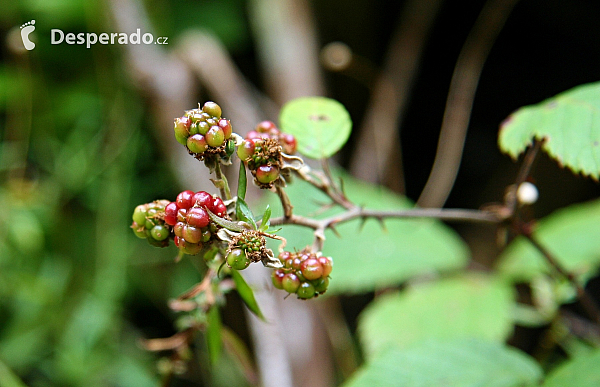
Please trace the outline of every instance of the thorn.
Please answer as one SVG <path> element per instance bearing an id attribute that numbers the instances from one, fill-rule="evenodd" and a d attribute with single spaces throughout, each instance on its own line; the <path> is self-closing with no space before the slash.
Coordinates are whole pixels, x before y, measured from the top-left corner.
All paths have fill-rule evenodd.
<path id="1" fill-rule="evenodd" d="M 341 236 L 333 224 L 330 224 L 329 228 L 330 228 L 332 232 L 337 236 L 335 237 L 342 238 Z"/>

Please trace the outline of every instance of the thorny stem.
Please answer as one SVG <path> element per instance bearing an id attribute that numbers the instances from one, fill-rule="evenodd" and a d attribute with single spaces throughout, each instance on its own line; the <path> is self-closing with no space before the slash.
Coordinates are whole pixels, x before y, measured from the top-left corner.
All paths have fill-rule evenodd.
<path id="1" fill-rule="evenodd" d="M 566 278 L 569 282 L 576 290 L 581 305 L 587 314 L 594 320 L 596 324 L 600 325 L 600 310 L 592 298 L 577 280 L 575 276 L 564 268 L 561 265 L 551 252 L 542 245 L 539 242 L 532 234 L 530 227 L 526 226 L 522 226 L 519 231 L 544 257 L 549 264 L 561 275 Z"/>
<path id="2" fill-rule="evenodd" d="M 276 188 L 276 192 L 278 196 L 280 199 L 284 212 L 284 218 L 289 220 L 292 216 L 293 206 L 287 194 L 283 188 L 277 185 Z"/>

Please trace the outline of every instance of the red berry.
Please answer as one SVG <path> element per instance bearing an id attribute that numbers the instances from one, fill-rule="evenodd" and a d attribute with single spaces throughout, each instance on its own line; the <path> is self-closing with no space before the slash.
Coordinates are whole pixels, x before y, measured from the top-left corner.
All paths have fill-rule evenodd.
<path id="1" fill-rule="evenodd" d="M 227 213 L 227 209 L 224 203 L 221 198 L 217 197 L 216 197 L 213 202 L 213 213 L 220 217 L 224 217 Z"/>
<path id="2" fill-rule="evenodd" d="M 256 178 L 260 183 L 264 184 L 268 184 L 276 180 L 279 176 L 279 168 L 275 165 L 263 165 L 258 167 L 256 171 Z"/>
<path id="3" fill-rule="evenodd" d="M 193 199 L 194 192 L 190 190 L 185 190 L 180 193 L 177 197 L 176 202 L 179 208 L 188 209 L 193 206 L 193 202 L 192 197 Z"/>
<path id="4" fill-rule="evenodd" d="M 194 153 L 201 153 L 205 152 L 208 148 L 208 146 L 207 142 L 205 138 L 202 134 L 194 134 L 187 139 L 186 145 L 189 150 Z"/>
<path id="5" fill-rule="evenodd" d="M 283 289 L 283 285 L 282 282 L 284 275 L 285 277 L 285 273 L 282 269 L 277 269 L 273 271 L 272 276 L 272 282 L 274 286 L 278 289 Z"/>
<path id="6" fill-rule="evenodd" d="M 200 228 L 205 227 L 209 224 L 210 220 L 207 212 L 203 208 L 199 207 L 192 207 L 187 213 L 187 223 L 192 226 Z"/>
<path id="7" fill-rule="evenodd" d="M 255 149 L 255 145 L 253 141 L 249 140 L 244 140 L 237 150 L 237 154 L 240 159 L 245 161 L 246 159 L 254 154 Z"/>
<path id="8" fill-rule="evenodd" d="M 280 253 L 278 257 L 281 262 L 284 263 L 285 263 L 285 261 L 291 257 L 291 253 L 287 251 L 284 251 Z"/>
<path id="9" fill-rule="evenodd" d="M 218 121 L 218 126 L 221 127 L 224 133 L 225 137 L 225 139 L 229 139 L 231 137 L 232 131 L 232 127 L 230 121 L 226 119 L 223 118 Z"/>
<path id="10" fill-rule="evenodd" d="M 292 273 L 287 273 L 282 279 L 282 283 L 283 289 L 289 293 L 296 293 L 296 292 L 300 286 L 300 280 L 296 274 Z"/>
<path id="11" fill-rule="evenodd" d="M 164 219 L 166 224 L 173 226 L 176 224 L 177 220 L 177 212 L 179 208 L 178 207 L 176 202 L 170 202 L 165 208 L 165 217 Z"/>
<path id="12" fill-rule="evenodd" d="M 194 196 L 193 200 L 195 204 L 195 205 L 203 207 L 208 208 L 210 207 L 213 201 L 213 199 L 212 195 L 205 191 L 198 191 Z"/>
<path id="13" fill-rule="evenodd" d="M 216 126 L 211 126 L 205 136 L 207 144 L 212 147 L 218 147 L 222 145 L 225 139 L 225 134 L 222 128 L 218 126 L 214 125 Z"/>
<path id="14" fill-rule="evenodd" d="M 297 257 L 293 259 L 291 263 L 291 267 L 295 270 L 300 270 L 301 268 L 302 260 L 298 257 Z"/>
<path id="15" fill-rule="evenodd" d="M 324 277 L 328 277 L 332 270 L 332 267 L 333 263 L 331 258 L 327 257 L 319 257 L 318 259 L 321 264 L 323 268 L 323 272 L 322 276 Z"/>
<path id="16" fill-rule="evenodd" d="M 282 133 L 280 137 L 283 143 L 282 145 L 283 147 L 284 153 L 291 154 L 295 153 L 297 146 L 297 142 L 296 138 L 292 135 L 290 134 Z"/>
<path id="17" fill-rule="evenodd" d="M 202 245 L 201 243 L 197 244 L 190 243 L 186 241 L 182 238 L 177 236 L 173 239 L 176 245 L 180 250 L 186 254 L 193 255 L 198 254 L 202 249 Z"/>
<path id="18" fill-rule="evenodd" d="M 274 130 L 273 129 L 279 132 L 279 131 L 276 126 L 272 121 L 271 121 L 266 120 L 261 122 L 256 126 L 255 130 L 260 133 L 270 133 Z"/>
<path id="19" fill-rule="evenodd" d="M 304 277 L 308 280 L 314 280 L 319 278 L 323 276 L 323 268 L 321 264 L 318 259 L 314 258 L 310 258 L 302 262 L 300 268 Z"/>

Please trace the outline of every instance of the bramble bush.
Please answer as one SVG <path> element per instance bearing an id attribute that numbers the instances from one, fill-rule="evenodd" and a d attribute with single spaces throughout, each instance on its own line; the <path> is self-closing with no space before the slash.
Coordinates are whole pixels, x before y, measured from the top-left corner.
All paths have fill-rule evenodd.
<path id="1" fill-rule="evenodd" d="M 517 110 L 500 125 L 499 148 L 516 160 L 525 152 L 519 172 L 501 200 L 478 210 L 418 208 L 406 198 L 357 181 L 329 165 L 327 160 L 348 141 L 352 124 L 346 109 L 336 101 L 320 97 L 306 97 L 289 102 L 281 111 L 278 128 L 272 121 L 261 122 L 243 138 L 235 133 L 235 124 L 224 118 L 225 109 L 210 101 L 174 120 L 174 136 L 185 149 L 214 173 L 215 193 L 185 190 L 171 201 L 162 199 L 135 207 L 131 228 L 135 235 L 158 247 L 169 247 L 171 240 L 178 250 L 176 261 L 190 258 L 204 266 L 204 279 L 169 305 L 180 314 L 178 340 L 171 346 L 158 346 L 174 353 L 162 363 L 165 374 L 183 372 L 193 337 L 199 331 L 205 333 L 211 359 L 217 359 L 222 348 L 219 309 L 224 306 L 225 294 L 235 288 L 247 307 L 260 318 L 264 318 L 252 290 L 239 272 L 256 263 L 271 271 L 272 287 L 282 290 L 282 297 L 294 296 L 307 302 L 333 294 L 353 294 L 392 288 L 405 283 L 401 291 L 390 290 L 375 298 L 362 313 L 358 322 L 358 332 L 366 362 L 343 386 L 454 386 L 595 385 L 600 379 L 599 357 L 598 336 L 589 330 L 557 342 L 575 357 L 559 364 L 548 374 L 531 356 L 505 344 L 515 326 L 544 327 L 552 335 L 564 328 L 560 306 L 576 302 L 587 317 L 584 323 L 595 328 L 600 322 L 599 308 L 585 289 L 586 282 L 595 275 L 600 262 L 600 201 L 575 204 L 537 221 L 529 210 L 539 196 L 536 188 L 529 180 L 535 158 L 541 150 L 570 170 L 597 180 L 600 173 L 600 121 L 594 119 L 600 109 L 600 83 L 581 86 L 538 104 Z M 469 253 L 465 243 L 441 220 L 495 224 L 499 243 L 506 246 L 493 271 L 484 272 L 468 269 Z M 268 204 L 248 205 L 245 200 L 248 185 L 275 193 Z M 234 193 L 223 171 L 237 157 L 241 164 Z M 527 287 L 530 298 L 517 300 L 515 287 Z M 311 168 L 304 158 L 321 160 L 322 170 Z"/>

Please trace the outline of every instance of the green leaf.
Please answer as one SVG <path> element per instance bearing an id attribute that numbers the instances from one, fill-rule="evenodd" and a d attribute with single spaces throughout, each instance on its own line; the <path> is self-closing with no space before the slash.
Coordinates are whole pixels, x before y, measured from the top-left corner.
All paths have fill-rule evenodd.
<path id="1" fill-rule="evenodd" d="M 0 358 L 0 386 L 3 387 L 28 387 L 7 365 L 3 363 Z"/>
<path id="2" fill-rule="evenodd" d="M 238 197 L 236 204 L 236 213 L 237 219 L 245 222 L 251 225 L 253 230 L 257 229 L 256 223 L 254 219 L 254 215 L 252 214 L 251 210 L 246 203 L 242 198 Z"/>
<path id="3" fill-rule="evenodd" d="M 240 225 L 236 222 L 230 221 L 226 219 L 220 217 L 216 215 L 209 210 L 208 209 L 206 210 L 211 220 L 217 224 L 218 225 L 227 229 L 231 231 L 241 232 L 242 231 L 246 229 Z"/>
<path id="4" fill-rule="evenodd" d="M 595 387 L 600 385 L 600 367 L 597 366 L 600 364 L 600 350 L 596 350 L 588 354 L 580 356 L 564 363 L 551 372 L 541 387 L 561 387 L 566 386 L 589 387 Z"/>
<path id="5" fill-rule="evenodd" d="M 481 274 L 472 274 L 419 285 L 402 292 L 379 297 L 364 310 L 359 319 L 358 331 L 366 354 L 371 356 L 390 347 L 406 348 L 431 339 L 445 340 L 472 337 L 502 342 L 512 333 L 512 320 L 511 315 L 514 299 L 512 287 L 489 276 Z"/>
<path id="6" fill-rule="evenodd" d="M 263 215 L 260 228 L 260 231 L 264 232 L 269 229 L 271 213 L 271 209 L 269 205 L 268 204 Z"/>
<path id="7" fill-rule="evenodd" d="M 501 125 L 499 136 L 499 145 L 501 150 L 516 158 L 531 144 L 534 139 L 539 140 L 545 139 L 543 149 L 561 164 L 570 168 L 573 172 L 588 175 L 597 180 L 600 172 L 600 122 L 597 118 L 600 111 L 600 82 L 579 86 L 559 94 L 538 104 L 524 107 L 511 114 Z"/>
<path id="8" fill-rule="evenodd" d="M 308 157 L 318 159 L 330 157 L 341 149 L 348 139 L 352 128 L 352 122 L 349 114 L 342 104 L 332 99 L 321 97 L 303 97 L 288 102 L 282 109 L 280 115 L 280 123 L 282 131 L 294 135 L 297 141 L 299 152 Z"/>
<path id="9" fill-rule="evenodd" d="M 245 197 L 247 186 L 247 182 L 246 169 L 244 163 L 240 161 L 240 168 L 238 180 L 238 186 L 237 197 L 242 199 L 244 201 Z"/>
<path id="10" fill-rule="evenodd" d="M 234 281 L 237 290 L 240 296 L 248 308 L 258 317 L 263 320 L 265 320 L 264 316 L 261 311 L 256 300 L 253 292 L 240 273 L 236 270 L 231 269 L 231 275 Z"/>
<path id="11" fill-rule="evenodd" d="M 210 361 L 212 365 L 216 365 L 221 355 L 222 347 L 221 329 L 222 329 L 221 319 L 218 307 L 212 307 L 207 314 L 207 324 L 206 337 Z"/>
<path id="12" fill-rule="evenodd" d="M 507 347 L 501 344 L 471 339 L 447 342 L 431 341 L 414 348 L 403 350 L 396 348 L 391 349 L 361 367 L 342 387 L 437 387 L 441 386 L 464 387 L 514 387 L 537 384 L 543 375 L 538 364 L 531 358 L 518 350 Z M 566 383 L 565 385 L 578 385 Z"/>
<path id="13" fill-rule="evenodd" d="M 375 219 L 369 219 L 363 226 L 361 220 L 357 219 L 350 222 L 338 225 L 336 229 L 341 237 L 336 236 L 332 231 L 327 231 L 323 254 L 333 258 L 334 265 L 327 294 L 356 294 L 396 285 L 414 276 L 463 268 L 467 264 L 469 257 L 468 247 L 452 229 L 441 222 L 433 219 L 390 219 L 385 221 L 385 230 Z M 397 195 L 386 189 L 360 181 L 340 172 L 333 172 L 343 178 L 346 195 L 354 202 L 367 208 L 392 210 L 413 208 L 414 204 L 408 198 Z M 285 189 L 294 207 L 294 214 L 312 216 L 320 210 L 320 204 L 331 202 L 327 196 L 302 180 L 298 180 Z M 287 225 L 277 234 L 287 238 L 287 251 L 300 250 L 313 242 L 314 237 L 311 230 L 301 226 Z M 281 216 L 281 205 L 277 204 L 276 197 L 272 195 L 273 216 Z M 318 218 L 334 215 L 342 211 L 337 207 L 320 214 Z"/>
<path id="14" fill-rule="evenodd" d="M 534 237 L 555 256 L 557 260 L 566 270 L 579 276 L 581 280 L 586 280 L 595 273 L 600 265 L 600 200 L 596 200 L 585 203 L 572 205 L 557 211 L 541 220 L 534 233 Z M 498 259 L 498 270 L 504 276 L 516 282 L 527 282 L 536 277 L 554 272 L 539 251 L 528 241 L 524 238 L 518 236 L 505 250 Z"/>

